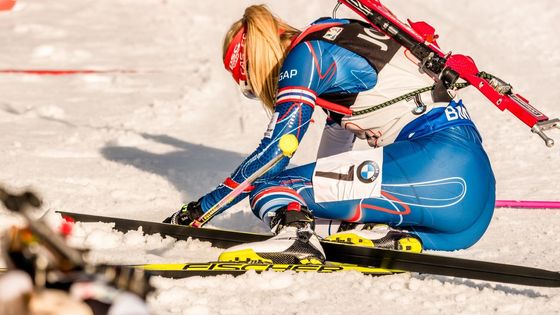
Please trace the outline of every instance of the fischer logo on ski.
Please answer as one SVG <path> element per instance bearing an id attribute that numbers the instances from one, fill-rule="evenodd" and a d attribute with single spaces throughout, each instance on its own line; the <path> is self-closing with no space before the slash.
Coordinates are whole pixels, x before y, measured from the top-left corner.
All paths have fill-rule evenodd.
<path id="1" fill-rule="evenodd" d="M 228 262 L 211 262 L 209 263 L 193 263 L 185 264 L 183 270 L 197 270 L 220 271 L 237 270 L 246 271 L 250 270 L 261 271 L 293 271 L 300 272 L 311 271 L 321 273 L 330 273 L 343 270 L 345 268 L 338 266 L 319 265 L 283 264 L 274 264 L 252 263 Z"/>
<path id="2" fill-rule="evenodd" d="M 383 268 L 371 267 L 348 264 L 340 264 L 332 263 L 324 265 L 316 264 L 273 264 L 258 262 L 223 262 L 207 262 L 195 263 L 173 264 L 153 264 L 130 266 L 131 267 L 143 270 L 152 275 L 156 275 L 175 278 L 184 278 L 194 276 L 213 276 L 226 274 L 235 276 L 244 274 L 249 271 L 253 271 L 258 273 L 270 271 L 271 272 L 309 272 L 325 274 L 329 273 L 353 271 L 359 272 L 365 275 L 379 276 L 405 272 L 400 270 L 394 270 Z"/>

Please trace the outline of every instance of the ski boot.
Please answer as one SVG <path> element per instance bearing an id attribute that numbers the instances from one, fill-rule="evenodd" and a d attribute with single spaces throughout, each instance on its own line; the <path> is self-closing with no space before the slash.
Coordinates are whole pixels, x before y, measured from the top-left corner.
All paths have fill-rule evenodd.
<path id="1" fill-rule="evenodd" d="M 421 241 L 418 237 L 401 230 L 394 229 L 385 224 L 378 224 L 374 223 L 362 224 L 342 222 L 337 233 L 331 235 L 325 238 L 326 241 L 350 244 L 362 246 L 396 250 L 419 253 L 422 252 L 423 247 Z"/>
<path id="2" fill-rule="evenodd" d="M 277 210 L 275 216 L 271 222 L 272 229 L 276 232 L 274 237 L 265 241 L 240 245 L 230 248 L 222 253 L 219 257 L 218 261 L 228 261 L 254 263 L 295 264 L 323 264 L 325 260 L 325 255 L 318 238 L 314 232 L 314 218 L 310 211 L 305 207 L 296 202 L 294 202 Z"/>

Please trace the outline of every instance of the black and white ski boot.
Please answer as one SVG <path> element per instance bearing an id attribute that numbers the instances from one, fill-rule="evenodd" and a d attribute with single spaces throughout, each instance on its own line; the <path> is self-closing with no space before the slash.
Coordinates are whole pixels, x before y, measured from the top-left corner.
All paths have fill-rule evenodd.
<path id="1" fill-rule="evenodd" d="M 350 244 L 362 246 L 379 248 L 396 250 L 419 253 L 422 252 L 423 246 L 421 240 L 416 236 L 405 231 L 392 228 L 385 224 L 378 224 L 374 223 L 362 224 L 342 222 L 337 233 L 331 235 L 325 238 L 326 241 Z"/>
<path id="2" fill-rule="evenodd" d="M 245 244 L 236 246 L 228 249 L 219 256 L 219 261 L 229 261 L 255 263 L 296 264 L 321 264 L 325 262 L 325 254 L 318 238 L 314 232 L 314 219 L 312 214 L 306 207 L 294 202 L 285 207 L 278 209 L 271 223 L 272 229 L 276 231 L 276 236 L 265 241 Z"/>

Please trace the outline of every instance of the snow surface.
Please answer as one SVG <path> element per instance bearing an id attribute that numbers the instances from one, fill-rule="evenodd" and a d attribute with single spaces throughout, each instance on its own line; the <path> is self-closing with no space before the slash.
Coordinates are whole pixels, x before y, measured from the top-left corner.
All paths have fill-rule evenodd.
<path id="1" fill-rule="evenodd" d="M 91 69 L 136 71 L 68 76 L 0 75 L 0 183 L 15 189 L 30 187 L 41 193 L 46 203 L 43 210 L 54 225 L 60 218 L 53 213 L 54 209 L 160 221 L 182 203 L 199 197 L 224 179 L 244 157 L 255 148 L 269 121 L 260 104 L 243 99 L 221 64 L 221 45 L 224 32 L 252 1 L 116 0 L 19 0 L 13 12 L 0 12 L 0 69 Z M 510 314 L 559 314 L 560 310 L 560 290 L 411 274 L 375 278 L 354 274 L 249 274 L 236 278 L 223 276 L 210 279 L 193 278 L 184 280 L 154 279 L 158 290 L 148 301 L 154 314 L 394 314 L 415 311 L 419 313 Z M 557 34 L 560 12 L 557 1 L 469 0 L 385 1 L 401 17 L 429 21 L 439 32 L 442 48 L 474 56 L 480 68 L 505 78 L 537 107 L 552 116 L 560 115 L 556 101 L 560 98 L 560 41 Z M 499 199 L 559 199 L 559 148 L 547 149 L 539 138 L 509 113 L 501 113 L 472 90 L 463 96 L 483 136 L 496 173 Z M 560 212 L 545 210 L 498 209 L 488 231 L 481 241 L 468 250 L 441 254 L 559 270 Z M 112 231 L 109 224 L 77 224 L 71 243 L 92 248 L 91 260 L 121 263 L 202 261 L 216 258 L 220 251 L 206 243 L 143 235 L 138 230 L 124 234 Z M 304 0 L 278 1 L 263 1 L 287 21 L 302 28 L 317 17 L 330 15 L 335 1 Z M 215 226 L 261 232 L 266 229 L 250 212 L 245 202 L 211 222 Z M 317 110 L 315 126 L 311 127 L 292 163 L 313 162 L 324 116 Z M 0 209 L 0 230 L 20 221 L 14 215 Z M 339 17 L 349 12 L 341 8 Z M 552 133 L 560 142 L 560 133 Z"/>

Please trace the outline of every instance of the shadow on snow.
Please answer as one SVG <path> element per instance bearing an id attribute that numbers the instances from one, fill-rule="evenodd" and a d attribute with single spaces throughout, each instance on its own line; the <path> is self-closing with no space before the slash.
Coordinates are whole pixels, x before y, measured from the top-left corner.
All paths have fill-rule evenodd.
<path id="1" fill-rule="evenodd" d="M 139 133 L 144 139 L 171 146 L 177 150 L 167 153 L 157 154 L 134 147 L 124 146 L 114 146 L 108 145 L 101 150 L 101 154 L 108 160 L 135 167 L 140 170 L 161 176 L 169 181 L 181 193 L 181 197 L 184 202 L 195 200 L 212 190 L 227 177 L 243 160 L 246 156 L 241 154 L 190 143 L 165 135 L 156 135 L 144 133 Z M 256 218 L 250 211 L 239 211 L 235 212 L 226 212 L 216 217 L 209 225 L 213 226 L 259 232 L 266 232 L 261 221 Z M 171 208 L 170 212 L 176 210 Z"/>

